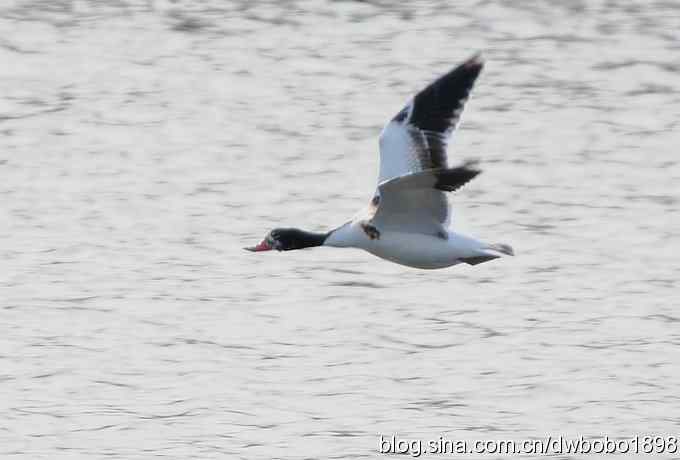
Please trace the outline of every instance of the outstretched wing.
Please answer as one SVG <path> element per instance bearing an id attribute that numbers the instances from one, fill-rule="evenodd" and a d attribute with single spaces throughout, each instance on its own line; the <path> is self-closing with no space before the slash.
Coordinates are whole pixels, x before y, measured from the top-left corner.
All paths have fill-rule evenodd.
<path id="1" fill-rule="evenodd" d="M 446 226 L 448 215 L 448 206 L 441 206 L 440 198 L 446 203 L 445 192 L 453 192 L 478 175 L 481 171 L 476 168 L 476 164 L 471 162 L 455 168 L 432 169 L 393 178 L 380 184 L 374 203 L 377 207 L 371 220 L 371 224 L 382 230 L 392 228 L 402 232 L 408 232 L 438 235 L 446 234 Z"/>
<path id="2" fill-rule="evenodd" d="M 480 55 L 475 55 L 435 81 L 417 94 L 384 128 L 380 137 L 380 170 L 378 183 L 400 176 L 429 169 L 448 168 L 446 151 L 448 139 L 457 126 L 465 103 L 475 82 L 483 67 L 483 62 Z"/>

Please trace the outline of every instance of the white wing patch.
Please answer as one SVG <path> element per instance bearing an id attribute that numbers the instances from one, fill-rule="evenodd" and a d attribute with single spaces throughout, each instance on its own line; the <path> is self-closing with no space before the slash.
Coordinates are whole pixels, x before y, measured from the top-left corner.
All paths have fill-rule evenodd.
<path id="1" fill-rule="evenodd" d="M 448 203 L 444 192 L 435 189 L 405 188 L 394 187 L 388 190 L 380 190 L 380 202 L 370 222 L 380 230 L 390 229 L 403 233 L 414 233 L 438 236 L 445 234 L 449 221 Z"/>
<path id="2" fill-rule="evenodd" d="M 397 177 L 419 171 L 421 170 L 418 153 L 419 147 L 414 141 L 412 135 L 409 131 L 408 126 L 396 121 L 390 121 L 384 128 L 380 136 L 380 167 L 378 183 Z"/>
<path id="3" fill-rule="evenodd" d="M 448 168 L 447 149 L 448 140 L 460 121 L 460 117 L 471 90 L 483 66 L 481 56 L 475 55 L 436 80 L 422 90 L 390 121 L 386 124 L 380 136 L 380 167 L 378 185 L 374 198 L 380 201 L 372 221 L 379 228 L 388 226 L 403 231 L 441 234 L 450 222 L 450 209 L 446 195 L 439 189 L 416 187 L 412 179 L 399 180 L 400 184 L 384 187 L 386 181 L 428 170 L 444 170 Z"/>

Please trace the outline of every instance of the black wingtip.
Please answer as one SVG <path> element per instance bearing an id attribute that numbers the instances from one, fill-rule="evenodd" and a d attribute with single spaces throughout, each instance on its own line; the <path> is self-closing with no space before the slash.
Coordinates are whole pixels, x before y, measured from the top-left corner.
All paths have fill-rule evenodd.
<path id="1" fill-rule="evenodd" d="M 469 58 L 464 62 L 463 62 L 462 66 L 468 68 L 477 68 L 481 70 L 484 67 L 485 61 L 481 51 L 478 51 Z"/>
<path id="2" fill-rule="evenodd" d="M 452 192 L 457 190 L 482 172 L 477 166 L 479 162 L 475 161 L 469 161 L 458 167 L 441 170 L 436 173 L 436 179 L 435 188 L 444 191 Z"/>
<path id="3" fill-rule="evenodd" d="M 463 109 L 476 80 L 481 72 L 484 64 L 481 53 L 477 53 L 456 66 L 429 85 L 415 96 L 409 119 L 409 123 L 423 131 L 430 131 L 446 137 L 451 129 L 455 127 L 459 120 Z M 430 146 L 431 150 L 435 150 L 430 167 L 438 167 L 445 166 L 445 147 L 434 139 L 434 146 Z M 396 118 L 404 117 L 406 114 L 398 114 Z"/>

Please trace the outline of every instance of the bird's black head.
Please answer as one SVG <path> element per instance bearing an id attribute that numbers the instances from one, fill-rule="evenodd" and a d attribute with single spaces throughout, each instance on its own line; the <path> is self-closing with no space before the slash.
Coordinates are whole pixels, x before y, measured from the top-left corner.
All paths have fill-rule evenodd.
<path id="1" fill-rule="evenodd" d="M 305 231 L 295 228 L 276 228 L 268 233 L 261 243 L 256 246 L 244 249 L 256 252 L 272 250 L 285 251 L 305 248 L 310 247 L 321 246 L 324 242 L 328 234 L 314 233 Z"/>

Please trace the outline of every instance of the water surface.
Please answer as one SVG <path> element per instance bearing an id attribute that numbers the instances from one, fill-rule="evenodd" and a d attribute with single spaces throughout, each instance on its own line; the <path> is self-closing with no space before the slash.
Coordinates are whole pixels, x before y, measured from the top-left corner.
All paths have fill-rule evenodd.
<path id="1" fill-rule="evenodd" d="M 0 452 L 3 458 L 240 458 L 245 459 L 376 458 L 378 434 L 418 438 L 521 439 L 548 435 L 628 437 L 637 434 L 680 435 L 678 252 L 680 57 L 680 5 L 673 2 L 431 2 L 399 6 L 383 2 L 227 2 L 39 1 L 17 0 L 0 7 L 0 200 L 0 321 L 5 329 L 0 338 Z M 512 243 L 518 256 L 475 266 L 425 272 L 391 264 L 359 251 L 325 248 L 281 254 L 252 254 L 241 250 L 278 225 L 320 231 L 342 223 L 371 198 L 377 174 L 377 137 L 382 125 L 423 85 L 480 49 L 488 61 L 450 148 L 450 162 L 481 158 L 484 173 L 454 196 L 456 227 L 486 240 Z"/>

